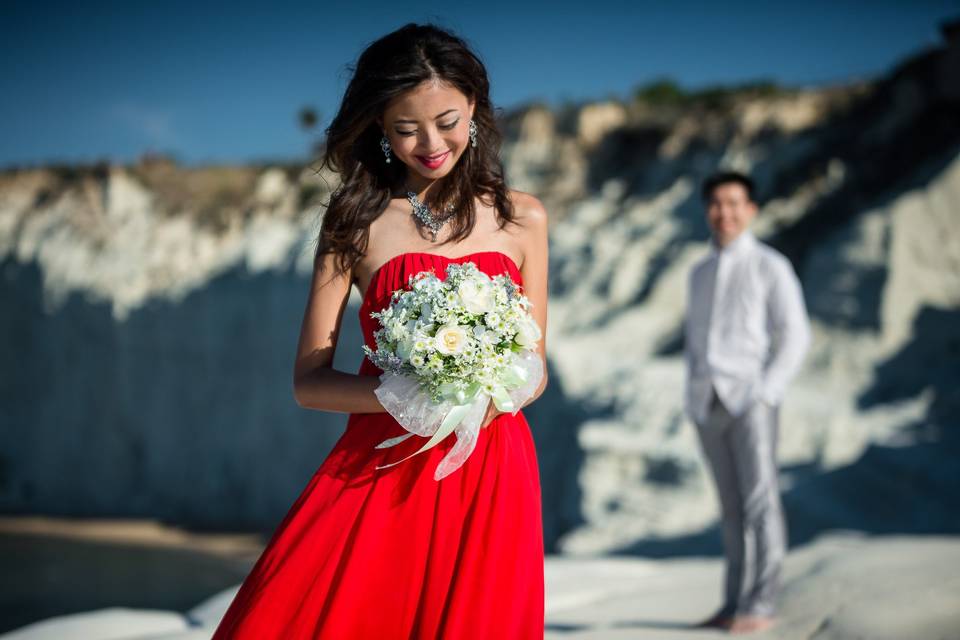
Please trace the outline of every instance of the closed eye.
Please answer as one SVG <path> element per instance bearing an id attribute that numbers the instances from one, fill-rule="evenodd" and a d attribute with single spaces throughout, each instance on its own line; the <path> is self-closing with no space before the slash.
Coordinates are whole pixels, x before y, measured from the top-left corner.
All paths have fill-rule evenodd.
<path id="1" fill-rule="evenodd" d="M 449 123 L 439 124 L 438 128 L 442 130 L 447 131 L 454 129 L 459 123 L 460 119 L 459 118 Z M 406 131 L 404 130 L 395 130 L 397 134 L 401 136 L 408 137 L 416 134 L 417 130 Z"/>

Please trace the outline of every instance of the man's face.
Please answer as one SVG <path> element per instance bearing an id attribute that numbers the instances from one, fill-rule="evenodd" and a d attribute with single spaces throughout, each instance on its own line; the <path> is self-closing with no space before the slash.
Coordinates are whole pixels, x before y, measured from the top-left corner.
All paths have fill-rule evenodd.
<path id="1" fill-rule="evenodd" d="M 707 220 L 715 240 L 719 246 L 724 247 L 738 237 L 749 225 L 755 216 L 758 208 L 750 199 L 746 188 L 737 182 L 719 184 L 713 190 L 707 202 Z"/>

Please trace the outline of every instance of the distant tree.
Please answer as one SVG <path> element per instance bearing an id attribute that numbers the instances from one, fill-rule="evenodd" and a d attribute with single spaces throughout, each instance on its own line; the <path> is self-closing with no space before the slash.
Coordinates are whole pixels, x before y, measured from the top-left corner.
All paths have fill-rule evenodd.
<path id="1" fill-rule="evenodd" d="M 321 120 L 321 115 L 319 111 L 311 106 L 305 106 L 300 109 L 298 116 L 298 120 L 301 128 L 313 137 L 313 130 L 318 127 Z M 310 154 L 314 157 L 319 156 L 322 152 L 322 142 L 318 137 L 314 137 L 310 143 Z"/>
<path id="2" fill-rule="evenodd" d="M 637 101 L 659 106 L 687 106 L 695 104 L 711 108 L 721 107 L 737 96 L 745 96 L 767 98 L 785 94 L 789 91 L 772 80 L 764 79 L 740 84 L 722 85 L 709 85 L 694 91 L 685 90 L 672 80 L 664 78 L 642 85 L 635 90 L 634 96 Z"/>
<path id="3" fill-rule="evenodd" d="M 315 108 L 308 106 L 300 108 L 299 117 L 299 121 L 300 125 L 304 130 L 309 131 L 316 127 L 320 119 L 319 113 Z"/>
<path id="4" fill-rule="evenodd" d="M 670 79 L 662 78 L 638 87 L 634 92 L 634 96 L 636 100 L 658 105 L 675 104 L 681 104 L 687 100 L 688 95 L 677 83 Z"/>

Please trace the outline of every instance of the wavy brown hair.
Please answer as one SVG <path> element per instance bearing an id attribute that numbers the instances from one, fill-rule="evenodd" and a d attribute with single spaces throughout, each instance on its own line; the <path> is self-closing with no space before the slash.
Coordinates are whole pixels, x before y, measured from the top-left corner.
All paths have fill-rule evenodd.
<path id="1" fill-rule="evenodd" d="M 335 255 L 337 268 L 342 272 L 349 271 L 367 251 L 370 224 L 383 213 L 392 197 L 401 191 L 407 170 L 403 162 L 385 163 L 380 141 L 383 133 L 378 123 L 389 102 L 427 81 L 439 81 L 456 88 L 475 103 L 473 118 L 477 128 L 477 146 L 467 148 L 449 173 L 437 183 L 430 205 L 435 211 L 454 206 L 450 242 L 460 241 L 472 232 L 476 217 L 475 199 L 495 208 L 501 228 L 515 220 L 499 156 L 501 140 L 489 94 L 489 82 L 485 67 L 462 39 L 437 26 L 410 23 L 370 44 L 359 57 L 338 111 L 326 132 L 326 149 L 321 164 L 340 175 L 340 184 L 331 196 L 321 227 L 316 257 L 331 253 Z"/>

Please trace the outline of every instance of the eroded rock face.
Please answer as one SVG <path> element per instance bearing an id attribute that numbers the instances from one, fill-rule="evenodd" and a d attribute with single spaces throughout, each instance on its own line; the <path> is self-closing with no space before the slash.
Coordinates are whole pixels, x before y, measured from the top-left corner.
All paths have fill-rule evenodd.
<path id="1" fill-rule="evenodd" d="M 298 200 L 310 185 L 311 172 L 304 168 L 298 181 L 290 181 L 280 168 L 269 169 L 258 175 L 249 169 L 221 170 L 201 187 L 209 193 L 195 202 L 172 202 L 162 196 L 175 180 L 149 173 L 147 169 L 115 166 L 71 176 L 50 169 L 8 174 L 2 178 L 0 213 L 0 249 L 3 257 L 12 256 L 20 263 L 35 263 L 42 269 L 47 310 L 53 311 L 74 293 L 109 304 L 118 322 L 153 298 L 179 300 L 235 266 L 244 265 L 251 273 L 295 267 L 308 272 L 312 263 L 309 249 L 316 220 L 298 210 Z"/>
<path id="2" fill-rule="evenodd" d="M 717 513 L 693 430 L 680 411 L 684 370 L 680 353 L 688 268 L 706 249 L 707 232 L 699 196 L 700 181 L 719 166 L 746 169 L 756 178 L 763 207 L 754 231 L 790 258 L 803 283 L 815 333 L 814 347 L 782 410 L 781 451 L 785 497 L 791 518 L 812 528 L 836 526 L 838 514 L 857 513 L 844 527 L 909 527 L 880 509 L 850 509 L 850 496 L 836 488 L 850 477 L 866 492 L 878 490 L 872 469 L 940 487 L 954 481 L 927 469 L 951 467 L 956 441 L 958 337 L 954 327 L 960 306 L 960 125 L 956 122 L 955 49 L 921 55 L 877 83 L 761 95 L 741 91 L 673 104 L 605 102 L 555 110 L 534 106 L 506 117 L 504 157 L 511 185 L 539 196 L 551 214 L 550 390 L 526 412 L 538 439 L 548 547 L 571 552 L 646 551 L 650 539 L 698 540 Z M 322 205 L 335 179 L 301 167 L 216 167 L 186 170 L 161 161 L 131 167 L 51 168 L 0 174 L 1 327 L 9 337 L 0 387 L 5 390 L 0 448 L 0 507 L 8 511 L 153 515 L 202 526 L 274 526 L 340 433 L 343 418 L 300 409 L 293 403 L 290 376 Z M 360 360 L 354 305 L 346 313 L 337 366 L 353 372 Z M 919 516 L 919 528 L 960 530 L 955 502 Z"/>
<path id="3" fill-rule="evenodd" d="M 344 417 L 299 409 L 292 395 L 292 363 L 309 280 L 323 182 L 308 169 L 214 168 L 197 173 L 166 166 L 96 168 L 85 172 L 51 169 L 5 174 L 0 192 L 2 331 L 9 337 L 0 383 L 5 395 L 0 443 L 0 504 L 4 510 L 83 515 L 149 515 L 199 527 L 273 527 L 342 431 Z M 359 328 L 350 317 L 338 359 L 345 370 L 355 370 L 361 358 Z M 178 182 L 198 197 L 192 203 L 163 197 Z"/>
<path id="4" fill-rule="evenodd" d="M 555 277 L 566 283 L 551 301 L 549 344 L 555 367 L 571 400 L 591 408 L 577 435 L 585 457 L 580 471 L 584 525 L 565 536 L 560 547 L 569 552 L 599 552 L 629 547 L 646 538 L 676 536 L 708 527 L 716 512 L 695 433 L 681 412 L 684 365 L 675 343 L 685 304 L 685 277 L 691 264 L 705 248 L 692 241 L 683 241 L 672 216 L 656 216 L 646 234 L 631 240 L 629 221 L 656 207 L 654 203 L 607 205 L 605 222 L 581 234 L 574 233 L 588 218 L 596 221 L 605 204 L 599 199 L 582 205 L 554 228 L 555 245 L 568 248 L 556 258 Z M 929 369 L 916 360 L 907 370 L 880 370 L 882 364 L 917 341 L 942 345 L 944 362 L 960 353 L 960 328 L 947 338 L 944 325 L 960 307 L 960 287 L 956 283 L 960 213 L 949 211 L 953 224 L 947 230 L 939 202 L 959 202 L 960 160 L 959 155 L 923 187 L 903 193 L 885 205 L 866 210 L 812 247 L 799 270 L 815 330 L 815 344 L 783 407 L 779 457 L 786 469 L 811 466 L 824 473 L 856 463 L 868 448 L 896 441 L 904 445 L 919 442 L 914 427 L 943 419 L 931 414 L 940 389 L 950 384 L 934 359 Z M 918 392 L 887 402 L 864 403 L 863 395 L 877 384 L 896 387 L 910 377 L 922 380 Z M 785 488 L 795 487 L 805 510 L 812 503 L 826 513 L 847 497 L 838 495 L 806 496 L 800 472 L 784 475 Z M 651 260 L 671 242 L 677 246 L 639 305 L 632 300 L 650 279 Z M 565 244 L 580 236 L 606 244 L 611 250 L 595 256 L 585 246 Z M 917 322 L 939 308 L 946 315 L 926 333 Z M 904 245 L 926 248 L 924 256 L 911 256 Z M 954 419 L 936 429 L 956 428 Z"/>

